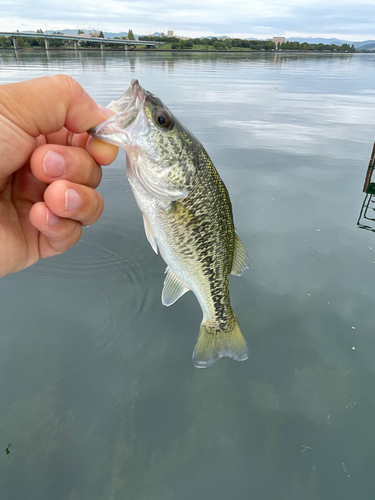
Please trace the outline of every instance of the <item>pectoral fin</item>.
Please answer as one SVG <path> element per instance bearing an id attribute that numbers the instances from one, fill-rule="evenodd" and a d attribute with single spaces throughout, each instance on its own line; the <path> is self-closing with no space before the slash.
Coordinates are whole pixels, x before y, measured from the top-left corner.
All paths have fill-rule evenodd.
<path id="1" fill-rule="evenodd" d="M 152 227 L 145 215 L 142 213 L 144 225 L 146 236 L 151 246 L 155 252 L 157 255 L 158 253 L 158 249 L 157 244 L 153 231 Z"/>
<path id="2" fill-rule="evenodd" d="M 163 289 L 162 294 L 162 304 L 166 306 L 170 306 L 175 302 L 185 293 L 190 290 L 175 274 L 168 266 L 166 270 L 167 275 L 165 280 Z"/>
<path id="3" fill-rule="evenodd" d="M 231 274 L 241 276 L 248 267 L 249 265 L 249 258 L 246 250 L 237 234 L 235 234 L 235 244 L 233 260 Z"/>

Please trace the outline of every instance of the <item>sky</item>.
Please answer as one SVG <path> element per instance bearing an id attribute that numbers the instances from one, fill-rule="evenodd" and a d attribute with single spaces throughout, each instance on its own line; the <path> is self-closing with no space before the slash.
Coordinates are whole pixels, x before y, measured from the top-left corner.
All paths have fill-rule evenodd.
<path id="1" fill-rule="evenodd" d="M 173 30 L 175 35 L 193 37 L 223 35 L 239 37 L 264 39 L 276 36 L 284 36 L 288 38 L 307 37 L 335 38 L 351 41 L 360 41 L 375 39 L 375 0 L 169 0 L 78 0 L 74 1 L 52 0 L 0 0 L 0 31 L 48 29 L 93 29 L 114 32 L 120 32 L 132 29 L 135 34 L 142 35 Z"/>

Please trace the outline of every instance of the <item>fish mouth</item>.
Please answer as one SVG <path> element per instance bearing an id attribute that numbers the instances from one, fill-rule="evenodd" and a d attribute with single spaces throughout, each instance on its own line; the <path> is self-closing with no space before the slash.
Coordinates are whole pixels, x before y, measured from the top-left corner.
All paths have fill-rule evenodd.
<path id="1" fill-rule="evenodd" d="M 132 79 L 129 87 L 125 93 L 117 100 L 113 101 L 106 107 L 116 113 L 116 114 L 102 123 L 95 127 L 91 128 L 88 132 L 91 136 L 108 143 L 125 148 L 132 145 L 132 138 L 148 133 L 150 128 L 145 111 L 145 105 L 146 93 L 139 83 L 137 79 Z"/>
<path id="2" fill-rule="evenodd" d="M 107 107 L 113 111 L 117 114 L 126 113 L 139 108 L 144 101 L 145 97 L 145 91 L 140 85 L 138 79 L 132 79 L 129 87 L 125 93 L 117 100 L 112 101 Z"/>

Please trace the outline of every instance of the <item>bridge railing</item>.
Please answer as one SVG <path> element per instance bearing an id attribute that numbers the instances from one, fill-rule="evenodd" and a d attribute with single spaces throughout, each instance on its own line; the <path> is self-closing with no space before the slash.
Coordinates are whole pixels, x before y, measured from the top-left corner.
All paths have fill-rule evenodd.
<path id="1" fill-rule="evenodd" d="M 49 47 L 49 40 L 55 39 L 66 40 L 70 40 L 74 42 L 74 48 L 79 49 L 79 42 L 90 42 L 99 43 L 101 50 L 105 50 L 105 44 L 120 45 L 124 45 L 126 51 L 131 46 L 136 46 L 157 47 L 163 45 L 164 42 L 147 41 L 129 40 L 113 39 L 92 37 L 88 36 L 52 34 L 36 33 L 10 32 L 0 32 L 0 36 L 12 37 L 13 41 L 13 45 L 16 51 L 18 49 L 17 38 L 44 38 L 45 42 L 45 46 L 48 51 Z"/>

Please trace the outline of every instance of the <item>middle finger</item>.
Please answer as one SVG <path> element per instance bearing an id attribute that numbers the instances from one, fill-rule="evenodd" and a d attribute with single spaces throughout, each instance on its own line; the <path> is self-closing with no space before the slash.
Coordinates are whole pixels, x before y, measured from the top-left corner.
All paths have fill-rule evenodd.
<path id="1" fill-rule="evenodd" d="M 91 155 L 84 149 L 77 147 L 71 147 L 53 144 L 46 144 L 37 148 L 33 153 L 30 160 L 30 164 L 33 175 L 42 182 L 49 184 L 56 180 L 67 180 L 74 183 L 85 185 L 89 187 L 96 188 L 100 183 L 102 176 L 102 169 L 95 161 Z"/>

